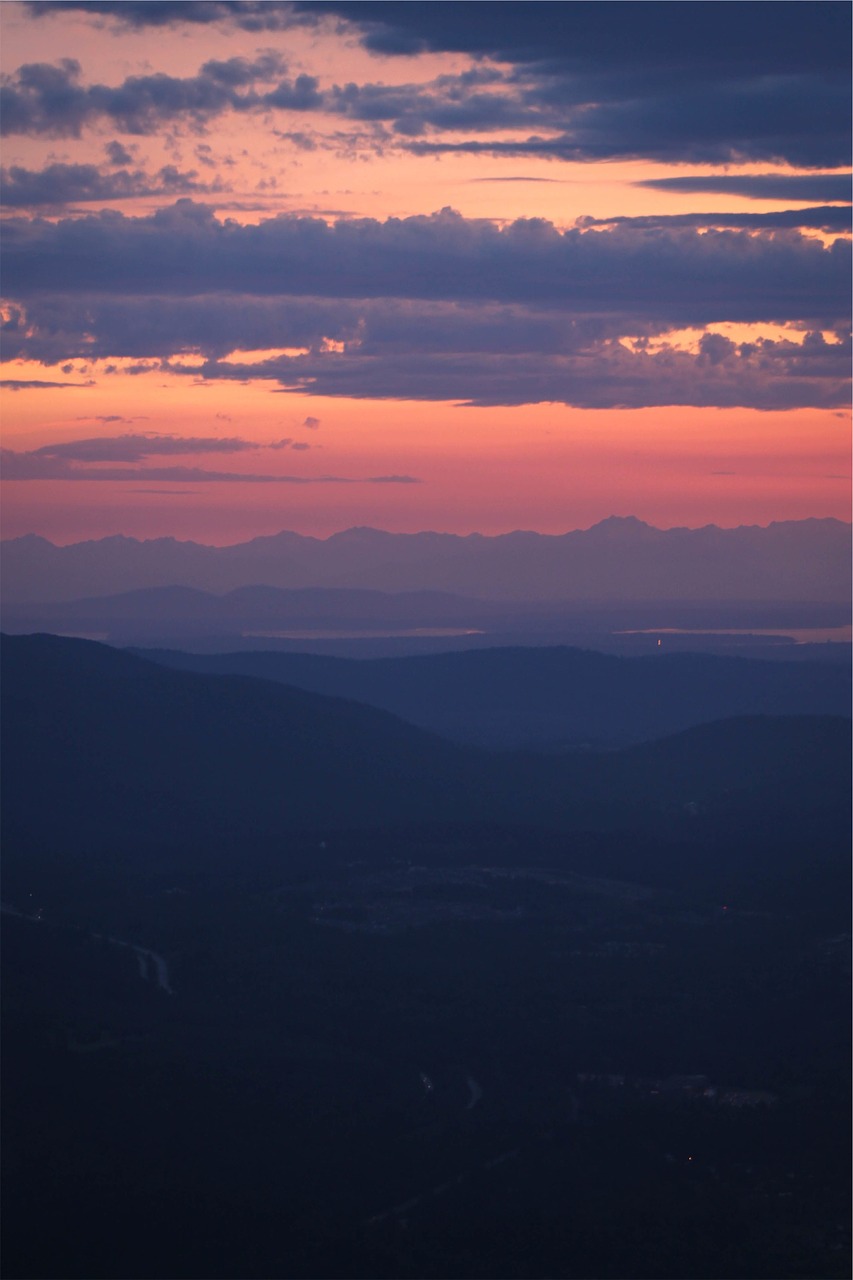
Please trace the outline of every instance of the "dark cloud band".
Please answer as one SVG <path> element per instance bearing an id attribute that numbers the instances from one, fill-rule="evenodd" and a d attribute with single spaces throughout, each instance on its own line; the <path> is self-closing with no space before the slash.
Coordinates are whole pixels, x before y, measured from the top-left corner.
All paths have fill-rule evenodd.
<path id="1" fill-rule="evenodd" d="M 636 186 L 676 193 L 693 194 L 710 192 L 763 200 L 851 203 L 853 174 L 845 172 L 837 174 L 762 174 L 744 175 L 716 174 L 700 176 L 659 178 L 638 182 Z"/>
<path id="2" fill-rule="evenodd" d="M 322 219 L 277 217 L 251 227 L 219 222 L 207 207 L 183 200 L 148 217 L 129 218 L 113 213 L 50 222 L 9 219 L 5 229 L 5 287 L 12 301 L 38 300 L 49 311 L 49 298 L 78 295 L 179 298 L 205 295 L 345 299 L 405 298 L 456 303 L 532 305 L 573 315 L 643 314 L 648 321 L 672 326 L 730 321 L 811 322 L 828 329 L 849 316 L 850 245 L 839 239 L 829 246 L 793 233 L 754 235 L 742 230 L 698 232 L 688 228 L 646 230 L 617 226 L 607 230 L 575 228 L 562 232 L 544 219 L 520 220 L 503 228 L 448 211 L 404 219 L 341 221 L 329 227 Z M 4 341 L 14 348 L 16 336 L 26 342 L 23 318 L 14 314 L 4 323 Z M 291 334 L 269 334 L 255 346 L 292 345 Z"/>

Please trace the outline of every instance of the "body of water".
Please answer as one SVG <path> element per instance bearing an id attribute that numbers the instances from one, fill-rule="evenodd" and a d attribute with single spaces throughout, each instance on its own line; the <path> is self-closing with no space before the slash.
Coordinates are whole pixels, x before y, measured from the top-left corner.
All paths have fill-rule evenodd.
<path id="1" fill-rule="evenodd" d="M 245 631 L 241 633 L 243 639 L 255 638 L 301 640 L 335 640 L 432 637 L 454 637 L 486 634 L 482 630 L 467 628 L 429 628 L 387 629 L 373 630 L 326 630 L 322 629 Z"/>
<path id="2" fill-rule="evenodd" d="M 718 635 L 775 637 L 781 639 L 790 639 L 799 644 L 832 642 L 843 643 L 853 643 L 853 625 L 812 628 L 781 627 L 773 628 L 685 628 L 669 627 L 620 630 L 612 633 L 618 635 L 648 635 L 652 636 L 683 635 L 714 636 Z"/>

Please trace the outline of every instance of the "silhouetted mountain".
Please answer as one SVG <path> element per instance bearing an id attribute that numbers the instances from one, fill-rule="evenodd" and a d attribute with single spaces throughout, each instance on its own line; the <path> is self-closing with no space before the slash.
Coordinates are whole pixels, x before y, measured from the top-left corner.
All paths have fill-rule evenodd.
<path id="1" fill-rule="evenodd" d="M 5 602 L 46 602 L 175 584 L 222 592 L 246 585 L 365 588 L 386 591 L 433 590 L 503 601 L 636 600 L 848 600 L 850 591 L 850 526 L 833 519 L 778 522 L 762 527 L 680 529 L 658 530 L 632 517 L 611 517 L 588 530 L 553 536 L 521 531 L 495 536 L 428 533 L 393 534 L 371 529 L 351 529 L 322 540 L 286 532 L 221 549 L 167 538 L 142 542 L 121 536 L 60 547 L 32 534 L 3 544 Z"/>
<path id="2" fill-rule="evenodd" d="M 496 648 L 472 652 L 361 661 L 294 653 L 264 652 L 207 655 L 146 650 L 140 655 L 182 670 L 221 674 L 250 675 L 324 694 L 354 699 L 391 712 L 414 724 L 456 741 L 499 748 L 624 745 L 676 733 L 693 725 L 729 717 L 749 715 L 846 715 L 850 710 L 851 682 L 847 667 L 804 663 L 766 662 L 694 653 L 625 658 L 567 648 Z"/>

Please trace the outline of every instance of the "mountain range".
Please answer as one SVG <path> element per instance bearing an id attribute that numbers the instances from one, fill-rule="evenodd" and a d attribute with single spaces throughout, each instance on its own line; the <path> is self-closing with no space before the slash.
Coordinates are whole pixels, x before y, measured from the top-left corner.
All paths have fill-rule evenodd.
<path id="1" fill-rule="evenodd" d="M 485 601 L 550 602 L 619 600 L 844 601 L 850 598 L 851 526 L 834 519 L 811 519 L 758 526 L 657 529 L 633 517 L 611 517 L 590 528 L 553 536 L 523 530 L 495 536 L 434 533 L 399 534 L 355 527 L 322 540 L 288 531 L 221 548 L 168 538 L 141 541 L 120 535 L 61 547 L 33 534 L 2 543 L 4 603 L 47 603 L 145 588 L 180 585 L 217 593 L 251 585 L 364 589 L 387 592 L 431 591 L 455 593 Z"/>

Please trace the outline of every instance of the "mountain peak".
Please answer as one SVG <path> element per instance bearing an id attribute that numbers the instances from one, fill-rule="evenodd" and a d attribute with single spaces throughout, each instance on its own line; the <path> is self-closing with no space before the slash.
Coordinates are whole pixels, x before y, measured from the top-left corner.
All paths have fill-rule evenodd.
<path id="1" fill-rule="evenodd" d="M 646 522 L 635 516 L 631 515 L 623 516 L 613 514 L 590 527 L 594 528 L 614 527 L 635 528 L 650 528 L 653 527 Z"/>
<path id="2" fill-rule="evenodd" d="M 659 535 L 662 531 L 632 515 L 624 516 L 612 515 L 590 527 L 586 532 L 587 536 L 625 536 L 655 534 Z"/>

